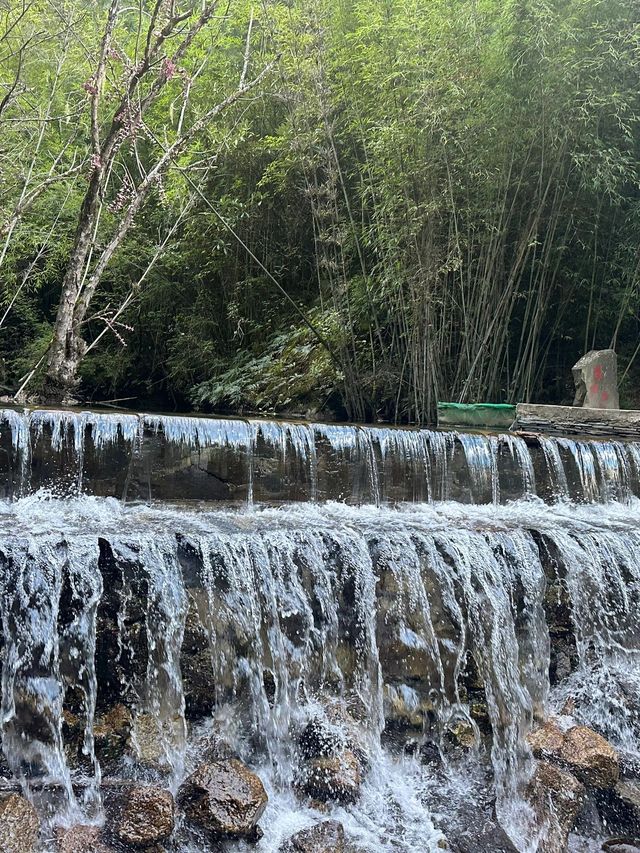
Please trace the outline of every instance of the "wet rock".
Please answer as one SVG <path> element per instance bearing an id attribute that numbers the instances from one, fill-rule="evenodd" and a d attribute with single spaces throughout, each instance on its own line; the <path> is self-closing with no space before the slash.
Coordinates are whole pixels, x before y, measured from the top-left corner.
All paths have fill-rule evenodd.
<path id="1" fill-rule="evenodd" d="M 472 697 L 469 706 L 469 712 L 470 716 L 484 733 L 488 733 L 491 729 L 490 718 L 487 704 L 485 699 L 483 699 Z"/>
<path id="2" fill-rule="evenodd" d="M 85 730 L 84 721 L 79 717 L 66 708 L 64 708 L 62 714 L 62 730 L 64 745 L 65 755 L 70 766 L 73 767 L 77 766 L 79 753 L 84 739 Z"/>
<path id="3" fill-rule="evenodd" d="M 302 755 L 306 758 L 311 758 L 331 756 L 343 750 L 348 744 L 348 736 L 343 726 L 333 723 L 324 717 L 314 716 L 306 724 L 299 737 L 299 744 Z"/>
<path id="4" fill-rule="evenodd" d="M 170 745 L 179 741 L 184 733 L 184 721 L 179 717 L 162 720 L 150 713 L 140 713 L 135 715 L 127 743 L 127 749 L 135 758 L 139 762 L 147 767 L 157 770 L 166 770 L 170 765 L 171 756 L 167 753 Z"/>
<path id="5" fill-rule="evenodd" d="M 475 729 L 469 720 L 461 719 L 455 719 L 448 722 L 444 729 L 444 739 L 446 743 L 455 749 L 462 750 L 468 750 L 477 745 L 477 738 Z"/>
<path id="6" fill-rule="evenodd" d="M 238 753 L 232 746 L 228 740 L 216 732 L 213 732 L 202 738 L 199 744 L 199 750 L 198 754 L 202 757 L 203 762 L 222 761 L 233 759 L 239 759 Z"/>
<path id="7" fill-rule="evenodd" d="M 301 831 L 292 836 L 280 849 L 281 853 L 345 853 L 345 835 L 343 826 L 339 821 L 327 820 Z"/>
<path id="8" fill-rule="evenodd" d="M 333 801 L 345 804 L 354 802 L 358 799 L 362 778 L 362 767 L 358 757 L 350 750 L 346 749 L 335 755 L 318 757 L 311 760 L 303 772 L 300 788 L 307 796 L 324 802 Z"/>
<path id="9" fill-rule="evenodd" d="M 640 839 L 640 783 L 620 779 L 613 789 L 597 791 L 597 801 L 598 809 L 610 832 Z"/>
<path id="10" fill-rule="evenodd" d="M 265 809 L 268 798 L 260 778 L 236 758 L 202 764 L 180 787 L 178 801 L 188 818 L 216 837 L 245 838 L 249 840 L 258 840 L 261 834 L 257 824 Z"/>
<path id="11" fill-rule="evenodd" d="M 571 774 L 545 761 L 538 761 L 534 773 L 527 787 L 526 796 L 537 816 L 539 826 L 545 826 L 545 835 L 538 847 L 539 853 L 565 853 L 567 846 L 568 837 L 583 803 L 586 794 L 584 786 Z"/>
<path id="12" fill-rule="evenodd" d="M 123 704 L 118 703 L 96 719 L 94 726 L 94 736 L 96 752 L 101 760 L 115 760 L 122 756 L 126 749 L 127 741 L 130 735 L 132 726 L 132 714 Z"/>
<path id="13" fill-rule="evenodd" d="M 485 818 L 476 823 L 472 824 L 460 829 L 444 842 L 449 846 L 442 848 L 456 853 L 518 853 L 517 849 L 496 821 L 489 818 Z"/>
<path id="14" fill-rule="evenodd" d="M 101 840 L 101 831 L 99 827 L 87 825 L 78 825 L 68 828 L 58 828 L 56 832 L 57 849 L 57 853 L 112 853 L 111 848 L 107 847 Z"/>
<path id="15" fill-rule="evenodd" d="M 206 613 L 208 605 L 204 592 L 199 590 L 189 590 L 189 605 L 186 617 L 180 663 L 185 696 L 187 713 L 191 716 L 201 716 L 209 713 L 213 705 L 215 695 L 214 691 L 210 641 L 202 620 L 201 611 Z"/>
<path id="16" fill-rule="evenodd" d="M 532 751 L 535 757 L 560 761 L 562 749 L 564 743 L 565 733 L 555 721 L 546 721 L 546 722 L 528 734 L 527 740 Z"/>
<path id="17" fill-rule="evenodd" d="M 601 789 L 614 787 L 619 777 L 620 765 L 618 753 L 608 741 L 587 726 L 574 726 L 565 731 L 554 721 L 549 721 L 529 734 L 528 741 L 535 756 L 546 759 L 566 767 L 587 785 Z"/>
<path id="18" fill-rule="evenodd" d="M 585 726 L 576 726 L 566 733 L 561 755 L 563 760 L 581 781 L 596 788 L 607 788 L 614 787 L 619 777 L 619 757 L 617 752 L 611 744 L 597 733 Z"/>
<path id="19" fill-rule="evenodd" d="M 624 780 L 619 780 L 615 787 L 614 791 L 617 796 L 631 808 L 635 811 L 640 822 L 640 783 Z"/>
<path id="20" fill-rule="evenodd" d="M 427 740 L 417 746 L 417 751 L 420 757 L 421 763 L 431 766 L 438 769 L 442 764 L 442 754 L 439 746 L 434 740 Z"/>
<path id="21" fill-rule="evenodd" d="M 0 801 L 0 850 L 4 853 L 31 853 L 35 851 L 40 829 L 39 818 L 33 805 L 25 798 L 17 794 L 11 794 Z"/>
<path id="22" fill-rule="evenodd" d="M 605 841 L 602 846 L 602 850 L 608 853 L 640 853 L 640 839 L 624 838 L 612 838 Z"/>
<path id="23" fill-rule="evenodd" d="M 139 848 L 147 848 L 157 844 L 169 838 L 173 831 L 175 822 L 174 813 L 175 809 L 173 797 L 170 792 L 155 786 L 142 786 L 131 789 L 127 796 L 127 800 L 117 830 L 117 834 L 120 840 L 126 844 Z"/>
<path id="24" fill-rule="evenodd" d="M 495 797 L 492 785 L 492 774 L 487 771 L 468 777 L 466 796 L 459 800 L 452 793 L 448 778 L 448 771 L 441 771 L 434 767 L 433 774 L 434 785 L 429 794 L 429 803 L 437 829 L 443 833 L 447 849 L 455 853 L 518 853 L 516 848 L 499 824 L 495 814 Z"/>
<path id="25" fill-rule="evenodd" d="M 345 704 L 341 702 L 328 702 L 323 709 L 324 714 L 318 714 L 309 719 L 298 740 L 303 758 L 312 759 L 322 757 L 337 756 L 347 750 L 353 753 L 357 757 L 363 771 L 368 767 L 368 753 L 365 741 L 363 737 L 363 729 L 356 721 Z"/>
<path id="26" fill-rule="evenodd" d="M 414 729 L 420 732 L 424 730 L 425 722 L 434 712 L 434 707 L 432 702 L 407 685 L 403 684 L 395 686 L 387 684 L 384 688 L 384 712 L 387 730 L 391 728 L 404 730 L 409 729 Z"/>
<path id="27" fill-rule="evenodd" d="M 383 641 L 379 647 L 380 662 L 386 678 L 403 680 L 413 679 L 419 682 L 425 681 L 433 668 L 433 653 L 425 640 L 418 634 L 405 627 L 399 636 L 389 636 L 383 634 Z"/>
<path id="28" fill-rule="evenodd" d="M 569 640 L 554 637 L 551 646 L 550 653 L 550 665 L 549 669 L 550 681 L 551 685 L 556 685 L 568 677 L 575 668 L 577 664 L 577 654 L 573 637 Z"/>

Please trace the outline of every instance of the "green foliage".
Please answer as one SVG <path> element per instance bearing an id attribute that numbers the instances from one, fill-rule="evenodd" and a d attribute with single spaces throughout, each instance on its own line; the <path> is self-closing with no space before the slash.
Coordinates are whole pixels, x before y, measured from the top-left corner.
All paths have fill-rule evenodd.
<path id="1" fill-rule="evenodd" d="M 262 6 L 233 0 L 226 15 L 200 35 L 182 72 L 171 79 L 146 118 L 148 131 L 119 153 L 95 241 L 101 246 L 122 215 L 113 205 L 128 176 L 138 180 L 163 145 L 235 87 L 243 62 L 248 21 L 254 8 L 251 66 L 254 70 L 278 54 L 278 65 L 265 84 L 201 133 L 171 167 L 106 272 L 86 329 L 88 341 L 103 334 L 82 365 L 84 392 L 94 399 L 135 396 L 138 403 L 279 412 L 329 407 L 352 417 L 424 422 L 432 416 L 436 400 L 564 400 L 570 366 L 586 348 L 614 345 L 620 353 L 626 399 L 637 400 L 640 209 L 640 30 L 629 0 L 413 0 L 279 0 Z M 103 3 L 74 23 L 78 38 L 69 39 L 50 5 L 37 2 L 0 45 L 0 99 L 18 72 L 20 44 L 33 35 L 38 50 L 24 52 L 17 95 L 0 117 L 0 226 L 26 191 L 51 173 L 80 168 L 45 191 L 12 231 L 0 267 L 1 312 L 12 306 L 0 331 L 5 385 L 13 388 L 46 348 L 88 170 L 89 104 L 84 85 L 91 77 L 105 14 Z M 123 88 L 124 63 L 113 54 L 108 66 L 105 117 Z M 116 42 L 122 57 L 135 51 L 136 29 L 133 11 L 119 22 Z M 106 331 L 103 316 L 121 304 L 134 289 L 120 326 Z M 164 253 L 145 272 L 164 239 Z"/>
<path id="2" fill-rule="evenodd" d="M 325 348 L 314 339 L 307 328 L 293 328 L 274 337 L 266 345 L 263 354 L 255 355 L 241 350 L 230 363 L 220 361 L 211 371 L 215 378 L 201 383 L 194 388 L 191 397 L 194 406 L 228 410 L 257 412 L 268 414 L 286 411 L 304 414 L 321 410 L 329 401 L 341 379 Z M 324 323 L 325 329 L 331 323 Z"/>

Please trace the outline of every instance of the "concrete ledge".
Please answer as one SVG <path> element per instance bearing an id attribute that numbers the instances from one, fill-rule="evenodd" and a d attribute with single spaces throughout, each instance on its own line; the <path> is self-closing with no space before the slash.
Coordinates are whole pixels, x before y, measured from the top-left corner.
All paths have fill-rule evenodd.
<path id="1" fill-rule="evenodd" d="M 530 404 L 522 403 L 517 405 L 514 429 L 549 433 L 578 434 L 596 436 L 605 436 L 613 438 L 640 438 L 640 410 L 602 409 Z"/>

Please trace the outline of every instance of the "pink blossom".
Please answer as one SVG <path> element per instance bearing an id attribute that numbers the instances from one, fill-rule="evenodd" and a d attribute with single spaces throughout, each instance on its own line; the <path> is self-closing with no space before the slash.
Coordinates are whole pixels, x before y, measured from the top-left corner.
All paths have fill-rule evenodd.
<path id="1" fill-rule="evenodd" d="M 169 58 L 165 58 L 162 64 L 162 68 L 165 78 L 168 80 L 172 78 L 176 72 L 176 66 L 174 62 Z"/>

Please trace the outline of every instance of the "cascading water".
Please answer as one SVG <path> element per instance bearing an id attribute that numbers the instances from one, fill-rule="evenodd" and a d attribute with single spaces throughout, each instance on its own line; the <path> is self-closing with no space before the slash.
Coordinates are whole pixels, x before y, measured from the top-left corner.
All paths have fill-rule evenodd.
<path id="1" fill-rule="evenodd" d="M 40 850 L 56 852 L 57 825 L 94 823 L 114 850 L 126 850 L 113 802 L 141 783 L 182 796 L 183 782 L 203 763 L 231 753 L 259 773 L 269 797 L 257 850 L 277 853 L 292 834 L 330 818 L 341 821 L 353 853 L 420 850 L 558 852 L 558 809 L 542 813 L 531 789 L 538 765 L 527 740 L 532 728 L 555 714 L 567 730 L 579 723 L 605 735 L 627 769 L 640 765 L 640 609 L 639 446 L 631 443 L 441 433 L 421 430 L 148 416 L 36 411 L 4 414 L 6 501 L 0 503 L 0 615 L 2 619 L 2 733 L 4 785 L 33 799 L 42 821 Z M 572 851 L 598 850 L 608 831 L 613 793 L 597 789 L 570 842 Z M 183 852 L 244 849 L 248 842 L 220 836 L 181 816 L 167 849 Z"/>
<path id="2" fill-rule="evenodd" d="M 44 486 L 68 493 L 84 492 L 134 500 L 195 498 L 249 501 L 330 500 L 376 504 L 401 501 L 455 500 L 467 503 L 503 502 L 536 494 L 544 499 L 589 502 L 625 501 L 640 494 L 640 443 L 616 441 L 591 441 L 530 435 L 528 442 L 514 434 L 493 435 L 327 424 L 38 410 L 0 411 L 0 449 L 5 460 L 2 472 L 7 496 L 21 496 Z"/>

